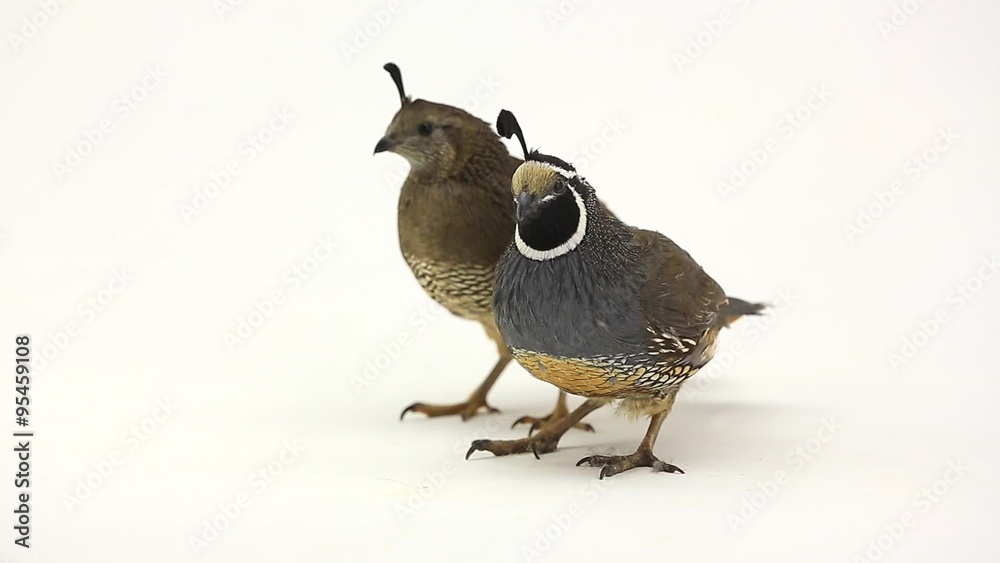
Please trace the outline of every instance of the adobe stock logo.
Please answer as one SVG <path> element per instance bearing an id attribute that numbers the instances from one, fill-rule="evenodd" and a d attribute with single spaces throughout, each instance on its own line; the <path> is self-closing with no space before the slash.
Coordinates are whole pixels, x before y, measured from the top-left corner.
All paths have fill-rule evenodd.
<path id="1" fill-rule="evenodd" d="M 876 563 L 882 560 L 906 535 L 917 523 L 921 517 L 929 512 L 944 499 L 969 471 L 970 467 L 965 464 L 961 459 L 947 461 L 947 467 L 941 476 L 914 494 L 911 500 L 912 509 L 903 511 L 895 520 L 884 525 L 880 534 L 868 543 L 863 553 L 856 555 L 851 559 L 851 563 Z"/>
<path id="2" fill-rule="evenodd" d="M 80 139 L 65 146 L 65 154 L 61 160 L 53 160 L 50 165 L 57 179 L 61 184 L 69 174 L 80 167 L 86 158 L 96 150 L 115 129 L 117 125 L 127 120 L 149 95 L 153 91 L 159 88 L 168 74 L 158 65 L 146 65 L 145 73 L 136 85 L 116 98 L 110 108 L 111 117 L 102 118 L 93 129 L 83 128 Z"/>
<path id="3" fill-rule="evenodd" d="M 588 512 L 587 508 L 597 502 L 613 485 L 614 481 L 599 481 L 586 483 L 581 489 L 580 494 L 587 502 L 582 502 L 578 499 L 572 502 L 562 510 L 558 511 L 542 522 L 531 540 L 522 545 L 520 549 L 523 560 L 527 563 L 540 559 L 557 544 L 560 539 L 571 530 L 574 524 Z"/>
<path id="4" fill-rule="evenodd" d="M 79 302 L 76 312 L 76 320 L 65 323 L 61 328 L 54 333 L 49 332 L 46 336 L 47 341 L 42 345 L 35 359 L 35 371 L 41 372 L 56 358 L 67 349 L 72 341 L 85 332 L 85 328 L 94 322 L 97 317 L 111 306 L 130 285 L 134 280 L 130 271 L 123 268 L 111 272 L 109 282 L 95 294 Z"/>
<path id="5" fill-rule="evenodd" d="M 976 273 L 953 287 L 946 297 L 948 307 L 939 307 L 931 316 L 921 319 L 917 324 L 916 330 L 911 330 L 894 349 L 888 352 L 887 359 L 891 369 L 898 373 L 902 367 L 915 359 L 919 352 L 929 346 L 951 321 L 953 316 L 969 304 L 1000 272 L 1000 261 L 995 253 L 981 258 Z"/>
<path id="6" fill-rule="evenodd" d="M 714 44 L 717 39 L 738 19 L 735 11 L 727 8 L 722 10 L 717 17 L 703 20 L 702 24 L 704 29 L 695 34 L 688 37 L 683 50 L 674 51 L 672 58 L 679 72 L 682 72 Z M 751 0 L 731 0 L 742 12 L 751 5 Z"/>
<path id="7" fill-rule="evenodd" d="M 361 24 L 355 27 L 355 33 L 350 42 L 346 41 L 340 43 L 341 51 L 347 63 L 351 64 L 353 58 L 359 55 L 391 24 L 393 20 L 401 11 L 403 6 L 401 0 L 389 0 L 384 8 L 376 10 L 370 12 L 370 18 Z"/>
<path id="8" fill-rule="evenodd" d="M 746 156 L 741 162 L 732 166 L 726 177 L 715 184 L 724 201 L 744 187 L 769 161 L 783 146 L 778 136 L 772 135 L 745 151 Z M 822 109 L 828 104 L 835 94 L 822 83 L 811 87 L 799 104 L 785 112 L 775 123 L 775 132 L 786 142 L 790 140 Z"/>
<path id="9" fill-rule="evenodd" d="M 574 163 L 576 169 L 581 175 L 585 174 L 591 164 L 597 160 L 628 128 L 617 115 L 605 119 L 605 125 L 601 131 L 587 142 L 579 146 L 578 150 L 570 157 L 569 162 Z"/>
<path id="10" fill-rule="evenodd" d="M 579 7 L 584 4 L 588 0 L 560 0 L 555 9 L 548 9 L 545 14 L 546 19 L 550 27 L 553 31 L 561 24 L 567 22 L 576 12 Z"/>
<path id="11" fill-rule="evenodd" d="M 902 3 L 893 5 L 892 11 L 888 19 L 879 19 L 877 23 L 880 31 L 884 39 L 888 41 L 892 34 L 896 33 L 905 25 L 909 22 L 911 17 L 915 15 L 928 0 L 904 0 Z"/>
<path id="12" fill-rule="evenodd" d="M 223 332 L 222 338 L 229 352 L 233 353 L 255 334 L 272 315 L 286 302 L 286 298 L 300 289 L 304 283 L 318 271 L 322 265 L 333 257 L 338 246 L 330 233 L 316 238 L 316 244 L 308 251 L 306 255 L 290 267 L 283 271 L 280 277 L 281 287 L 272 288 L 262 299 L 254 299 L 251 311 L 237 317 L 234 330 Z"/>
<path id="13" fill-rule="evenodd" d="M 91 464 L 92 471 L 88 471 L 84 476 L 77 478 L 72 494 L 68 493 L 63 494 L 62 501 L 67 512 L 71 514 L 104 485 L 129 458 L 129 453 L 134 452 L 144 443 L 152 437 L 164 423 L 168 421 L 177 409 L 177 405 L 173 403 L 170 397 L 155 400 L 155 406 L 152 412 L 137 424 L 133 425 L 121 434 L 121 443 L 125 450 L 115 449 Z"/>
<path id="14" fill-rule="evenodd" d="M 733 533 L 737 533 L 741 527 L 745 526 L 775 498 L 795 473 L 799 472 L 808 463 L 817 458 L 821 451 L 831 442 L 844 427 L 831 417 L 821 419 L 820 424 L 813 436 L 788 451 L 785 457 L 785 463 L 791 470 L 777 470 L 767 479 L 758 482 L 755 489 L 742 497 L 742 503 L 738 509 L 727 514 L 727 520 Z"/>
<path id="15" fill-rule="evenodd" d="M 281 132 L 285 131 L 293 122 L 296 116 L 290 113 L 286 106 L 271 109 L 271 116 L 267 122 L 245 138 L 244 142 L 238 148 L 239 157 L 233 157 L 219 169 L 209 175 L 209 182 L 193 190 L 191 199 L 178 204 L 178 209 L 184 221 L 188 223 L 205 211 L 207 207 L 221 195 L 239 175 L 273 143 Z"/>
<path id="16" fill-rule="evenodd" d="M 40 0 L 37 2 L 39 9 L 28 16 L 22 17 L 18 32 L 8 32 L 8 40 L 15 54 L 19 54 L 25 45 L 47 27 L 49 23 L 59 15 L 63 6 L 69 0 Z"/>
<path id="17" fill-rule="evenodd" d="M 255 501 L 287 470 L 302 456 L 307 452 L 307 448 L 299 444 L 296 438 L 284 441 L 282 449 L 271 459 L 248 476 L 245 487 L 227 502 L 218 503 L 216 512 L 202 521 L 200 530 L 188 536 L 188 543 L 194 556 L 198 557 L 221 537 L 224 531 L 237 524 L 242 516 L 251 509 Z"/>
<path id="18" fill-rule="evenodd" d="M 356 373 L 350 378 L 355 394 L 359 395 L 389 370 L 396 360 L 414 343 L 415 337 L 425 332 L 435 320 L 442 317 L 448 311 L 444 307 L 433 301 L 428 305 L 424 306 L 409 318 L 409 328 L 400 331 L 397 335 L 387 342 L 383 342 L 376 353 L 368 359 L 360 373 Z"/>
<path id="19" fill-rule="evenodd" d="M 938 161 L 961 137 L 953 131 L 952 126 L 937 128 L 935 138 L 924 149 L 905 160 L 900 169 L 901 176 L 897 176 L 886 189 L 873 191 L 870 202 L 857 208 L 857 217 L 852 221 L 843 223 L 842 227 L 849 242 L 853 243 L 876 223 L 912 185 L 925 175 L 934 163 Z"/>
<path id="20" fill-rule="evenodd" d="M 221 21 L 224 21 L 229 13 L 233 12 L 243 4 L 244 0 L 214 0 L 212 6 Z"/>

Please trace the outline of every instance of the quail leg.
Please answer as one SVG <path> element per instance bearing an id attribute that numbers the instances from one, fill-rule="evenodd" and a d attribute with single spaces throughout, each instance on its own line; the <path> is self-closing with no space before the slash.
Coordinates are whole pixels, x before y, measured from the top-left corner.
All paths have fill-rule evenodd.
<path id="1" fill-rule="evenodd" d="M 418 402 L 411 405 L 402 411 L 400 417 L 401 421 L 408 412 L 415 412 L 424 414 L 431 417 L 458 415 L 465 421 L 477 415 L 482 409 L 492 413 L 496 413 L 500 411 L 486 403 L 486 396 L 504 369 L 512 361 L 512 356 L 504 351 L 489 375 L 465 402 L 448 405 L 432 405 Z"/>
<path id="2" fill-rule="evenodd" d="M 569 411 L 567 405 L 567 394 L 560 390 L 555 408 L 550 414 L 543 417 L 523 416 L 515 421 L 511 428 L 513 428 L 520 424 L 530 424 L 529 437 L 537 430 L 544 425 L 569 415 Z M 572 427 L 585 431 L 595 432 L 594 427 L 587 423 L 579 422 Z"/>
<path id="3" fill-rule="evenodd" d="M 651 467 L 655 472 L 684 473 L 679 467 L 661 461 L 653 453 L 653 447 L 663 422 L 667 416 L 676 396 L 676 392 L 670 396 L 666 405 L 666 409 L 653 415 L 646 434 L 634 453 L 626 456 L 612 456 L 598 455 L 588 456 L 578 461 L 577 466 L 586 465 L 593 467 L 602 467 L 600 474 L 600 480 L 638 467 Z"/>
<path id="4" fill-rule="evenodd" d="M 605 404 L 606 400 L 596 399 L 588 399 L 579 407 L 567 415 L 541 427 L 540 431 L 529 437 L 516 440 L 489 440 L 483 439 L 473 441 L 466 455 L 467 460 L 474 451 L 488 451 L 497 456 L 501 456 L 519 453 L 532 452 L 537 459 L 541 453 L 549 453 L 555 450 L 559 441 L 563 435 L 589 413 Z"/>

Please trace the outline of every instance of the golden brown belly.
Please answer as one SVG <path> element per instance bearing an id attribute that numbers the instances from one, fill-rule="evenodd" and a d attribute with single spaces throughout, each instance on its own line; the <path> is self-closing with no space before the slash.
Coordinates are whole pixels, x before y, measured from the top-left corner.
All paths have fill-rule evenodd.
<path id="1" fill-rule="evenodd" d="M 560 388 L 569 393 L 587 397 L 616 397 L 628 394 L 629 386 L 625 380 L 617 378 L 612 370 L 606 366 L 598 365 L 578 359 L 557 357 L 525 350 L 513 349 L 513 355 L 520 365 L 535 377 Z"/>
<path id="2" fill-rule="evenodd" d="M 628 365 L 618 360 L 602 360 L 558 357 L 526 350 L 513 349 L 514 358 L 533 376 L 573 394 L 594 398 L 621 398 L 639 395 L 661 395 L 671 388 L 678 386 L 697 372 L 699 368 L 684 364 L 667 365 L 653 364 L 646 366 Z"/>

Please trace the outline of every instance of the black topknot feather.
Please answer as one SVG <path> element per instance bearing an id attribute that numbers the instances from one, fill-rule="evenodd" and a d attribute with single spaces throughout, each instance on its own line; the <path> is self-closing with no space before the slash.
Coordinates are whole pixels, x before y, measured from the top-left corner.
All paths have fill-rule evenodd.
<path id="1" fill-rule="evenodd" d="M 400 98 L 401 106 L 404 106 L 411 101 L 410 97 L 406 96 L 403 84 L 400 70 L 395 63 L 389 62 L 382 67 L 389 73 L 397 88 Z"/>
<path id="2" fill-rule="evenodd" d="M 497 130 L 500 135 L 509 139 L 516 134 L 520 143 L 526 161 L 532 160 L 551 164 L 568 171 L 576 171 L 574 167 L 568 163 L 556 157 L 540 153 L 537 149 L 530 151 L 527 148 L 521 128 L 515 116 L 508 110 L 502 108 L 497 120 Z"/>
<path id="3" fill-rule="evenodd" d="M 533 154 L 528 151 L 521 128 L 514 114 L 508 110 L 502 109 L 499 114 L 497 120 L 497 130 L 500 135 L 508 139 L 515 135 L 518 137 L 525 159 L 530 161 L 530 155 Z"/>

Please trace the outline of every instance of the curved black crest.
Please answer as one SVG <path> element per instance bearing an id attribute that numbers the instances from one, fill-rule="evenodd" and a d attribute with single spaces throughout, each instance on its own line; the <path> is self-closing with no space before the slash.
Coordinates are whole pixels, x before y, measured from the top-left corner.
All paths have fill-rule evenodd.
<path id="1" fill-rule="evenodd" d="M 502 109 L 499 114 L 497 120 L 497 130 L 500 135 L 508 139 L 515 135 L 517 136 L 521 146 L 525 160 L 529 160 L 529 153 L 524 138 L 523 133 L 515 116 L 508 110 Z"/>
<path id="2" fill-rule="evenodd" d="M 400 70 L 396 64 L 392 62 L 385 64 L 383 68 L 389 73 L 397 88 L 400 98 L 401 106 L 404 106 L 411 100 L 406 96 L 403 84 Z"/>

